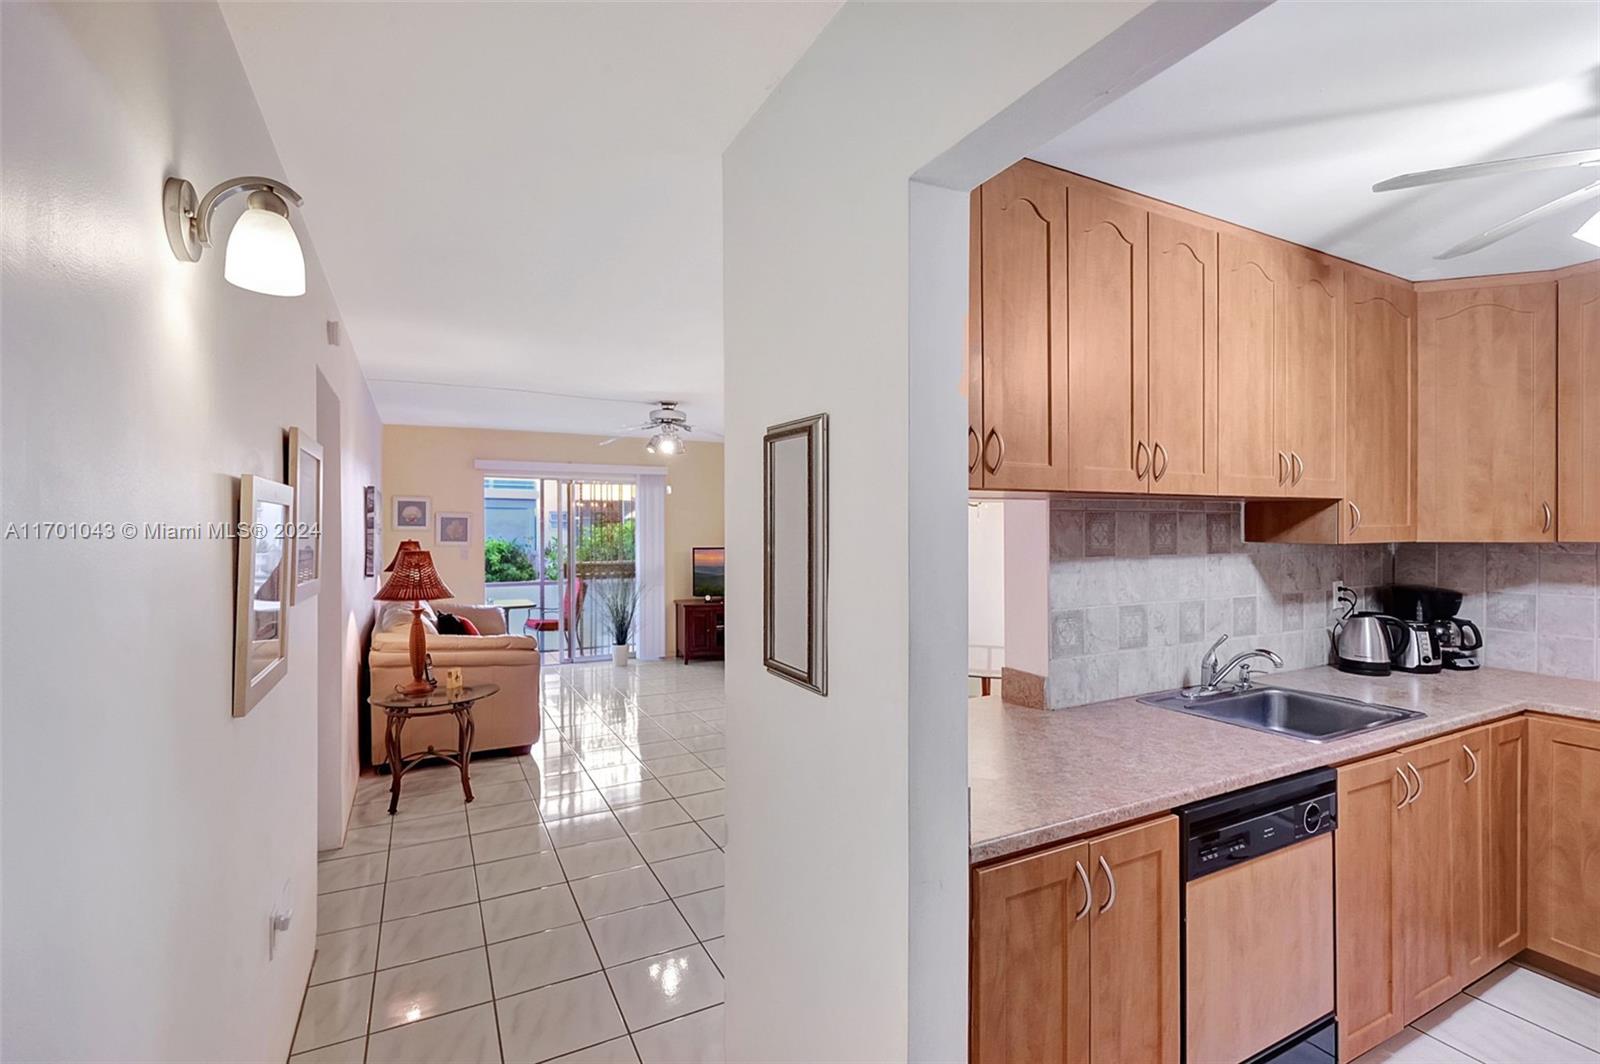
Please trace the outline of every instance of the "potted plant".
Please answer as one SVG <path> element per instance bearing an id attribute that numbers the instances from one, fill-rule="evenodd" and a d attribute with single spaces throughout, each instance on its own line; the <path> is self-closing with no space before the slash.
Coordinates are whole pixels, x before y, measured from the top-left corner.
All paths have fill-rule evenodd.
<path id="1" fill-rule="evenodd" d="M 640 593 L 639 585 L 630 577 L 617 577 L 595 581 L 592 591 L 599 599 L 608 621 L 614 639 L 613 652 L 613 663 L 617 666 L 625 666 L 629 659 L 629 643 L 635 623 Z"/>

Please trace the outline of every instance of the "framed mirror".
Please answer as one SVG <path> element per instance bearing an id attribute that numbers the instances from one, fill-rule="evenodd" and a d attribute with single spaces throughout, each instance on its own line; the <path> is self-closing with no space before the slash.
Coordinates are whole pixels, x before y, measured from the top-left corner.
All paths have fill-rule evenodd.
<path id="1" fill-rule="evenodd" d="M 245 715 L 287 672 L 287 632 L 289 589 L 293 569 L 292 540 L 289 534 L 293 518 L 294 494 L 292 487 L 251 474 L 241 477 L 238 533 L 233 716 Z"/>
<path id="2" fill-rule="evenodd" d="M 771 672 L 825 696 L 827 692 L 827 645 L 826 638 L 828 417 L 821 414 L 769 427 L 764 438 L 764 666 Z"/>
<path id="3" fill-rule="evenodd" d="M 289 428 L 287 435 L 288 463 L 288 482 L 294 490 L 294 517 L 291 530 L 294 570 L 290 601 L 297 603 L 316 596 L 320 583 L 323 465 L 323 452 L 319 443 L 299 428 Z"/>

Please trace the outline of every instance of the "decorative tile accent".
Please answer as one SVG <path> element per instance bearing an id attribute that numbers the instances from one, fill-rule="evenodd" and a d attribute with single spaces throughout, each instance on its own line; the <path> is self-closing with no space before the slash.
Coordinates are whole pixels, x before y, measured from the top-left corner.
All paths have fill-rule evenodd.
<path id="1" fill-rule="evenodd" d="M 1084 515 L 1084 556 L 1089 557 L 1110 557 L 1116 553 L 1116 514 L 1111 512 L 1090 512 Z"/>

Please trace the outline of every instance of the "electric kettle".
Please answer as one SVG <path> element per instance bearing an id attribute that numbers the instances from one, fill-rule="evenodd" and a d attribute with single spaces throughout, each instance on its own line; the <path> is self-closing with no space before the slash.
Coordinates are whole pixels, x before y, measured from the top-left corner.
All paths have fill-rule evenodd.
<path id="1" fill-rule="evenodd" d="M 1373 612 L 1362 612 L 1347 616 L 1335 625 L 1334 636 L 1337 669 L 1350 673 L 1371 676 L 1390 675 L 1393 658 L 1408 642 L 1410 634 L 1398 617 Z"/>

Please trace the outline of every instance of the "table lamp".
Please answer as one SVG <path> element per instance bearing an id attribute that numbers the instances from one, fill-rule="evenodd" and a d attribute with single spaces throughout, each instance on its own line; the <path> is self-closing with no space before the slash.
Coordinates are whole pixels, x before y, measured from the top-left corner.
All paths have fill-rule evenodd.
<path id="1" fill-rule="evenodd" d="M 427 694 L 434 688 L 425 677 L 426 654 L 425 631 L 422 621 L 422 601 L 450 597 L 452 593 L 439 577 L 428 550 L 408 549 L 403 544 L 391 564 L 392 574 L 374 598 L 381 601 L 412 601 L 412 620 L 409 635 L 409 654 L 414 680 L 396 687 L 399 694 L 417 698 Z"/>
<path id="2" fill-rule="evenodd" d="M 383 572 L 392 572 L 402 553 L 412 550 L 418 550 L 422 549 L 419 540 L 408 539 L 400 542 L 398 546 L 395 554 L 388 565 L 384 568 Z"/>

